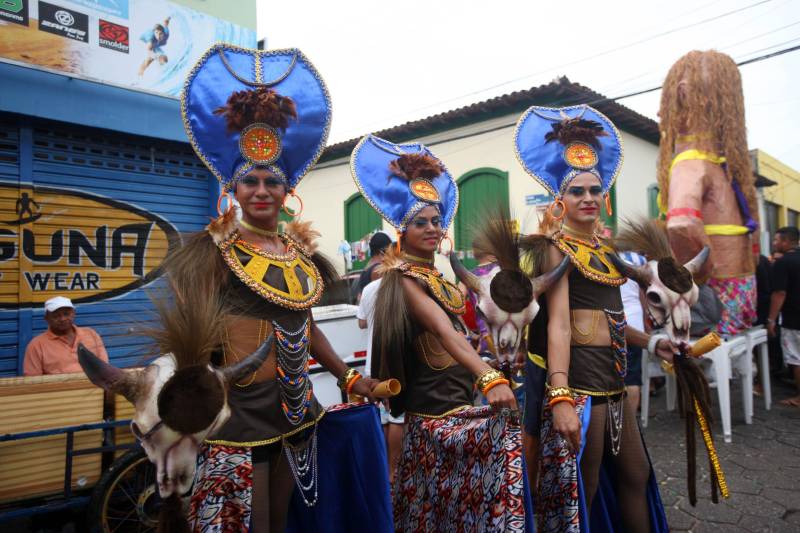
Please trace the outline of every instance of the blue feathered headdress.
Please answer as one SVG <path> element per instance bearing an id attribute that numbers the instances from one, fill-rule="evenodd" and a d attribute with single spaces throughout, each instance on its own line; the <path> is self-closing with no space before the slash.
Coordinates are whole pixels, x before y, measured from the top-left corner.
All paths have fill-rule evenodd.
<path id="1" fill-rule="evenodd" d="M 436 205 L 442 217 L 442 226 L 445 232 L 452 222 L 458 206 L 458 187 L 442 162 L 431 153 L 429 149 L 420 143 L 406 144 L 395 144 L 373 135 L 367 135 L 358 144 L 352 153 L 350 162 L 352 175 L 357 186 L 370 205 L 399 232 L 403 232 L 414 215 L 427 205 Z"/>
<path id="2" fill-rule="evenodd" d="M 622 137 L 614 125 L 605 115 L 586 105 L 559 108 L 532 106 L 522 115 L 517 124 L 514 137 L 515 149 L 518 159 L 526 171 L 556 198 L 563 195 L 569 182 L 577 175 L 588 171 L 600 179 L 604 194 L 609 191 L 620 172 L 623 159 Z"/>
<path id="3" fill-rule="evenodd" d="M 326 143 L 331 121 L 330 97 L 324 82 L 310 61 L 297 49 L 273 50 L 253 50 L 220 43 L 214 45 L 201 57 L 188 76 L 182 93 L 181 104 L 184 125 L 190 142 L 200 158 L 226 189 L 256 166 L 264 166 L 285 179 L 291 191 L 308 172 L 321 155 Z"/>

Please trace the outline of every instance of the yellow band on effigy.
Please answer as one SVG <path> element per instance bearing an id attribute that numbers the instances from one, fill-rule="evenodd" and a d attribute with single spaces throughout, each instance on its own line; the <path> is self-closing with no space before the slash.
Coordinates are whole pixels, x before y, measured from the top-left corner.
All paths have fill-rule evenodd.
<path id="1" fill-rule="evenodd" d="M 704 228 L 706 235 L 735 236 L 744 235 L 751 231 L 746 226 L 729 224 L 707 224 Z"/>

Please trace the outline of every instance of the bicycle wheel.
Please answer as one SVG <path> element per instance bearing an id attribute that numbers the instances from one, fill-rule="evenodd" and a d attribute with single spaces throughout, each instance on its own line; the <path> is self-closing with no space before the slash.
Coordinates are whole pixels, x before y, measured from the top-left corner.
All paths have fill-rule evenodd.
<path id="1" fill-rule="evenodd" d="M 133 448 L 116 460 L 103 475 L 94 489 L 89 505 L 87 515 L 89 525 L 93 532 L 112 533 L 135 533 L 155 532 L 158 524 L 158 514 L 161 503 L 156 484 L 156 470 L 154 465 L 150 462 L 141 448 Z"/>

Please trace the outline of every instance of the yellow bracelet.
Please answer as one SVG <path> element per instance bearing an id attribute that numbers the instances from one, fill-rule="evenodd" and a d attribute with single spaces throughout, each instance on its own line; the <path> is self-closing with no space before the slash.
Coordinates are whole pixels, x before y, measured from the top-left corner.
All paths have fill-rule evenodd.
<path id="1" fill-rule="evenodd" d="M 488 384 L 497 379 L 504 379 L 503 373 L 495 369 L 491 369 L 491 368 L 479 374 L 475 382 L 476 387 L 479 391 L 483 391 Z"/>
<path id="2" fill-rule="evenodd" d="M 500 384 L 509 385 L 509 381 L 504 377 L 500 377 L 495 379 L 484 386 L 484 388 L 480 390 L 485 397 L 491 389 Z"/>

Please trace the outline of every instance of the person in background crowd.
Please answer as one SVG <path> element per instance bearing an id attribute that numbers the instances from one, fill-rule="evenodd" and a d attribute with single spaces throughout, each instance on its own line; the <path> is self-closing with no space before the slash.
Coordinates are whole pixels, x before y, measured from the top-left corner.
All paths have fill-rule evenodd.
<path id="1" fill-rule="evenodd" d="M 772 287 L 773 291 L 771 295 L 769 313 L 767 320 L 767 329 L 771 336 L 776 336 L 776 325 L 779 312 L 782 318 L 780 336 L 784 361 L 791 370 L 798 390 L 795 396 L 781 401 L 782 405 L 800 407 L 800 252 L 798 248 L 799 233 L 797 227 L 786 227 L 777 230 L 773 242 L 774 249 L 783 255 L 773 264 Z"/>
<path id="2" fill-rule="evenodd" d="M 393 242 L 389 235 L 382 231 L 378 231 L 371 237 L 369 242 L 370 258 L 365 268 L 362 272 L 355 287 L 355 301 L 360 300 L 363 289 L 372 281 L 376 280 L 380 277 L 376 272 L 376 267 L 382 263 L 384 255 L 388 246 Z"/>
<path id="3" fill-rule="evenodd" d="M 626 388 L 626 403 L 630 404 L 631 412 L 635 412 L 639 409 L 642 381 L 642 364 L 648 364 L 642 360 L 643 350 L 637 346 L 629 345 L 627 355 L 627 371 L 624 381 Z M 624 311 L 628 325 L 640 331 L 645 331 L 643 307 L 641 299 L 639 286 L 636 281 L 630 279 L 620 287 Z M 620 256 L 627 262 L 636 266 L 646 265 L 647 261 L 642 255 L 634 252 L 621 252 Z"/>
<path id="4" fill-rule="evenodd" d="M 70 298 L 58 296 L 45 301 L 45 319 L 49 329 L 31 340 L 26 349 L 24 361 L 24 376 L 34 376 L 52 374 L 79 373 L 83 372 L 77 357 L 77 349 L 80 343 L 92 350 L 101 360 L 108 361 L 108 356 L 101 337 L 91 328 L 74 326 L 75 310 Z"/>
<path id="5" fill-rule="evenodd" d="M 771 263 L 767 257 L 759 253 L 756 268 L 756 279 L 757 301 L 756 309 L 757 315 L 757 319 L 754 325 L 765 325 L 768 317 L 772 290 L 770 278 L 771 274 Z M 760 396 L 763 392 L 761 381 L 763 373 L 765 369 L 759 367 L 758 382 L 754 387 L 754 393 Z M 773 361 L 773 350 L 770 349 L 770 368 L 775 369 L 780 367 L 779 359 Z"/>
<path id="6" fill-rule="evenodd" d="M 365 371 L 367 377 L 378 374 L 378 368 L 373 372 L 372 344 L 374 323 L 374 308 L 382 273 L 381 269 L 374 269 L 377 279 L 368 283 L 362 292 L 356 315 L 358 322 L 359 328 L 367 330 L 367 353 Z M 404 418 L 404 413 L 394 417 L 382 402 L 379 406 L 382 425 L 387 447 L 389 480 L 392 485 L 396 468 L 402 446 Z M 379 233 L 375 235 L 386 235 Z"/>

